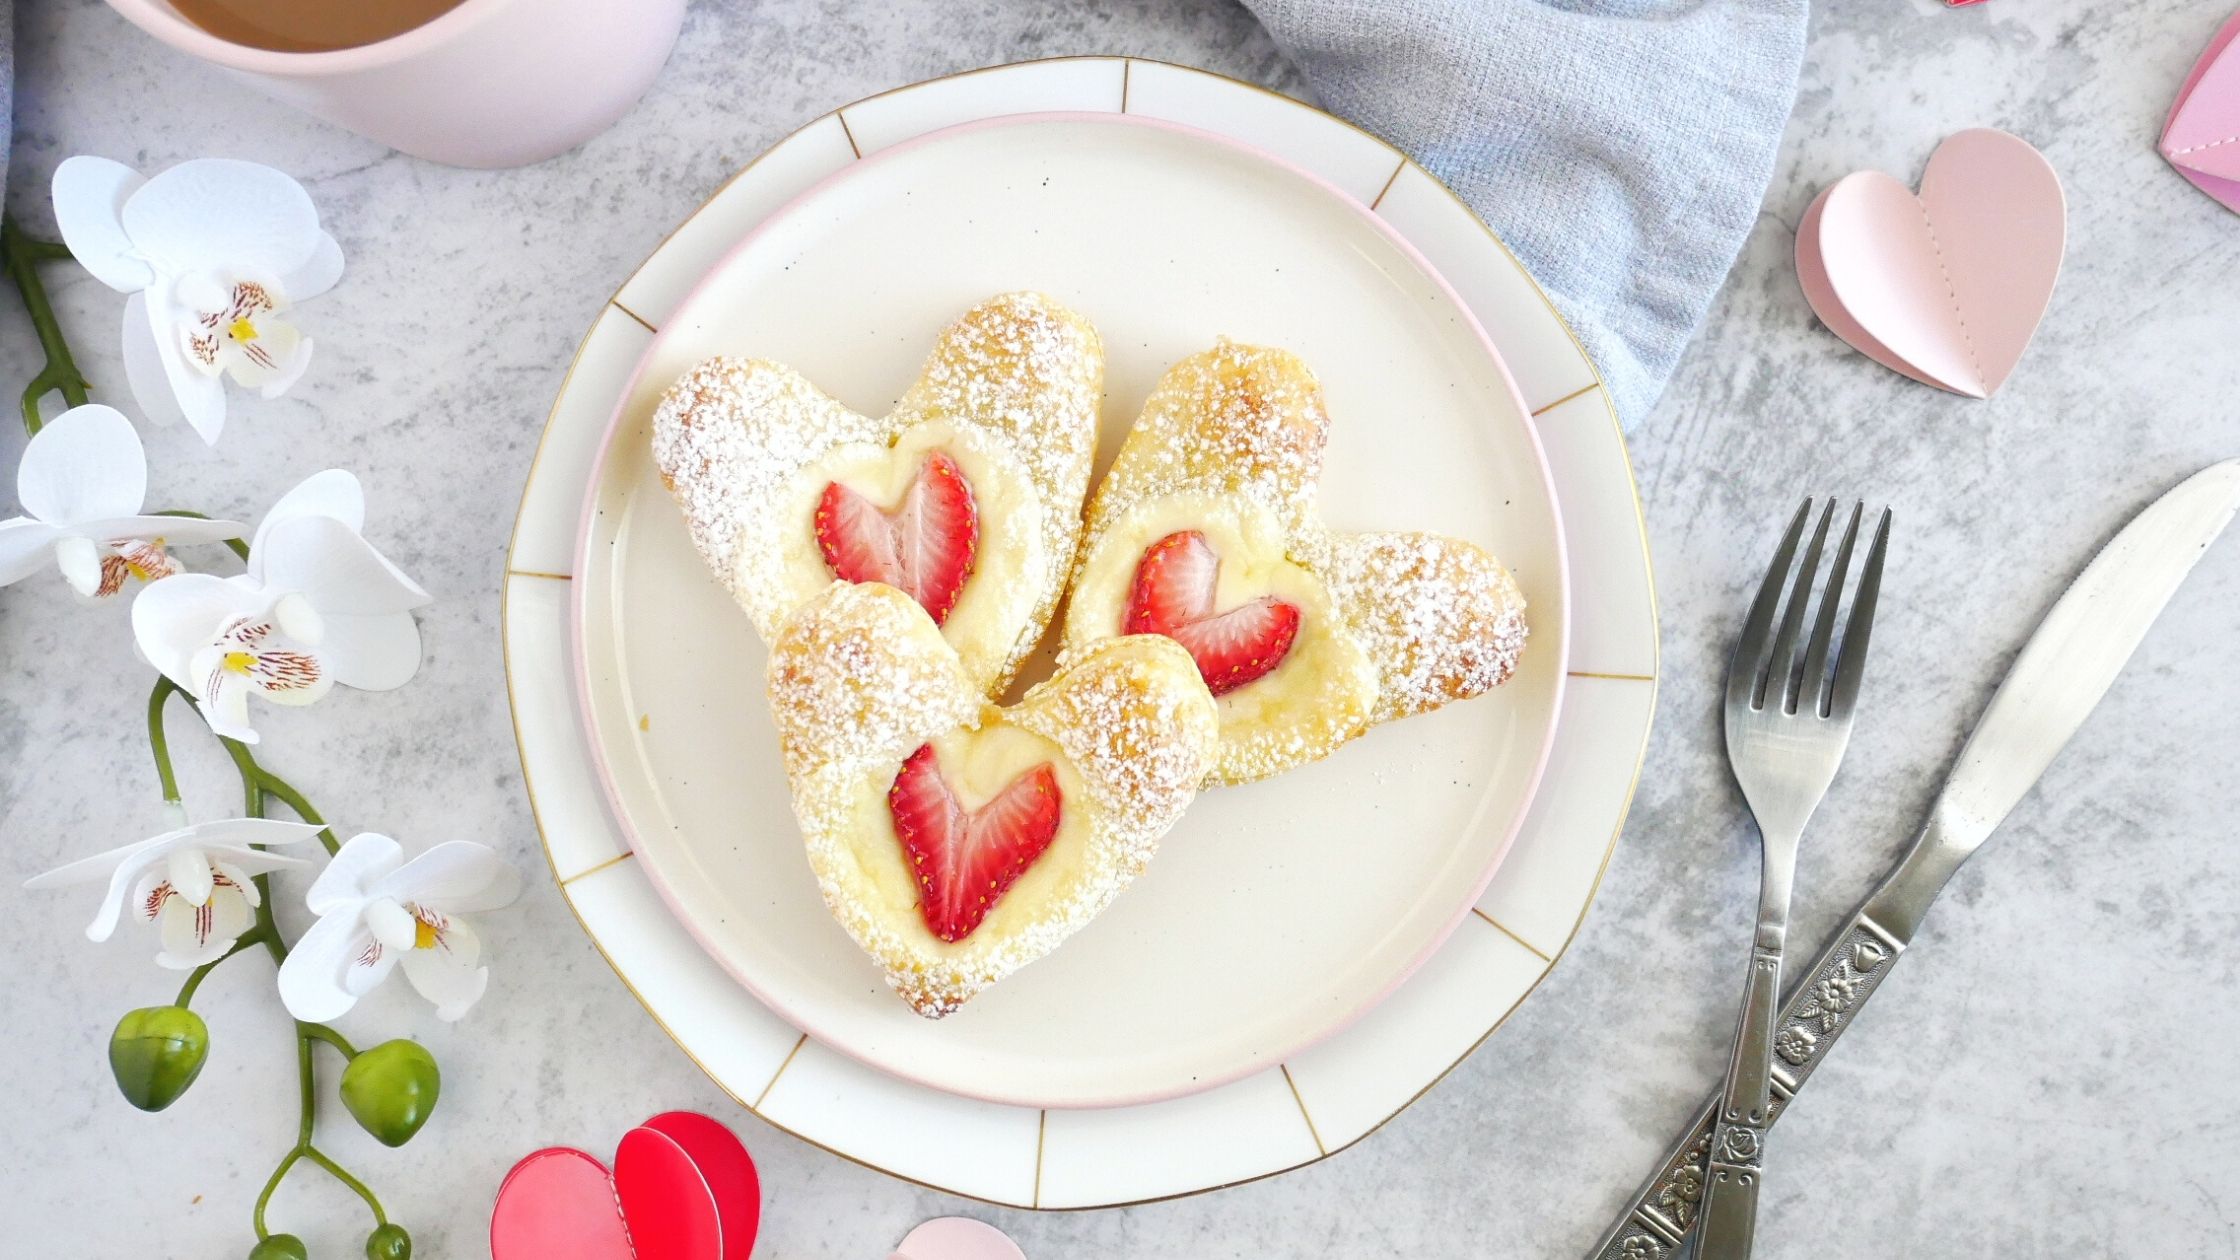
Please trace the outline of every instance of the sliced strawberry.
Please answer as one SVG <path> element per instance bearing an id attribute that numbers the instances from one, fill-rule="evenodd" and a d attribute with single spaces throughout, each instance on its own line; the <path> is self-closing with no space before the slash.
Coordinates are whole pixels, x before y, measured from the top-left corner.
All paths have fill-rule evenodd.
<path id="1" fill-rule="evenodd" d="M 895 511 L 888 512 L 854 489 L 836 482 L 827 485 L 815 511 L 814 527 L 824 559 L 836 577 L 853 582 L 884 582 L 912 596 L 940 626 L 949 616 L 974 565 L 978 535 L 977 512 L 970 486 L 953 459 L 938 451 L 928 455 Z"/>
<path id="2" fill-rule="evenodd" d="M 1221 575 L 1221 559 L 1198 530 L 1188 529 L 1168 535 L 1143 550 L 1143 559 L 1136 563 L 1136 586 L 1128 601 L 1128 617 L 1123 629 L 1127 634 L 1164 634 L 1170 629 L 1213 612 L 1213 581 Z"/>
<path id="3" fill-rule="evenodd" d="M 1264 596 L 1224 613 L 1171 628 L 1167 634 L 1189 651 L 1210 691 L 1218 697 L 1267 675 L 1281 663 L 1293 645 L 1302 620 L 1299 607 L 1271 596 Z"/>
<path id="4" fill-rule="evenodd" d="M 1199 531 L 1182 531 L 1163 537 L 1146 549 L 1139 566 L 1123 625 L 1124 633 L 1159 633 L 1174 639 L 1190 652 L 1211 692 L 1218 697 L 1271 673 L 1285 659 L 1296 638 L 1303 617 L 1297 605 L 1267 595 L 1216 615 L 1212 608 L 1221 559 Z"/>
<path id="5" fill-rule="evenodd" d="M 965 939 L 978 927 L 992 907 L 1054 840 L 1061 818 L 1061 797 L 1053 767 L 1047 762 L 1024 772 L 976 811 L 965 812 L 941 774 L 932 744 L 923 745 L 906 760 L 888 796 L 894 828 L 919 880 L 921 917 L 936 937 L 952 943 Z"/>

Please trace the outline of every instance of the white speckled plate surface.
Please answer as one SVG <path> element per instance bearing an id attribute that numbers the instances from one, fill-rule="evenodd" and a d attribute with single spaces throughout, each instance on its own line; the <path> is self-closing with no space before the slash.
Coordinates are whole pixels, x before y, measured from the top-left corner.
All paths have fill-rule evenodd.
<path id="1" fill-rule="evenodd" d="M 1382 143 L 1306 107 L 1224 79 L 1152 63 L 1098 58 L 1024 64 L 923 84 L 852 105 L 795 133 L 716 195 L 625 285 L 584 344 L 533 470 L 508 567 L 508 662 L 525 766 L 557 877 L 591 933 L 650 1011 L 716 1079 L 770 1120 L 844 1155 L 955 1192 L 1022 1206 L 1087 1206 L 1186 1193 L 1303 1164 L 1355 1140 L 1422 1091 L 1519 1002 L 1570 938 L 1623 813 L 1654 699 L 1655 627 L 1640 526 L 1621 441 L 1591 369 L 1531 282 L 1460 202 Z M 701 570 L 643 452 L 650 402 L 684 365 L 721 350 L 789 360 L 861 410 L 882 411 L 901 390 L 940 323 L 977 298 L 1011 287 L 1043 287 L 1084 309 L 1108 339 L 1107 456 L 1160 369 L 1222 334 L 1290 346 L 1322 374 L 1335 421 L 1323 510 L 1340 527 L 1431 527 L 1489 543 L 1516 569 L 1534 605 L 1535 642 L 1517 679 L 1496 696 L 1381 729 L 1313 768 L 1198 801 L 1137 887 L 1069 945 L 938 1024 L 910 1015 L 822 910 L 793 829 L 758 683 L 763 652 L 748 625 Z M 1186 128 L 1074 116 L 1127 112 Z"/>

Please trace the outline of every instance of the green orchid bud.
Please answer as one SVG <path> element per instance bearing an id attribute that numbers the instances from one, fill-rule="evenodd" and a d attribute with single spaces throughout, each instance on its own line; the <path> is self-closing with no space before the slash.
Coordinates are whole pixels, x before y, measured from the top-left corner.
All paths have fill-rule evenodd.
<path id="1" fill-rule="evenodd" d="M 187 1008 L 167 1005 L 136 1009 L 127 1013 L 117 1024 L 109 1042 L 108 1055 L 113 1075 L 122 1094 L 133 1106 L 149 1112 L 161 1111 L 180 1098 L 201 1072 L 208 1055 L 208 1033 L 204 1020 Z"/>
<path id="2" fill-rule="evenodd" d="M 409 1235 L 402 1227 L 393 1223 L 388 1223 L 377 1228 L 369 1235 L 365 1249 L 368 1260 L 410 1260 L 412 1247 Z"/>
<path id="3" fill-rule="evenodd" d="M 346 1068 L 339 1083 L 342 1101 L 361 1127 L 385 1145 L 396 1148 L 410 1140 L 428 1120 L 439 1098 L 440 1076 L 436 1062 L 426 1049 L 411 1040 L 395 1039 L 358 1053 Z"/>
<path id="4" fill-rule="evenodd" d="M 258 1242 L 249 1254 L 248 1260 L 307 1260 L 308 1254 L 306 1246 L 298 1237 L 288 1234 L 273 1234 Z"/>

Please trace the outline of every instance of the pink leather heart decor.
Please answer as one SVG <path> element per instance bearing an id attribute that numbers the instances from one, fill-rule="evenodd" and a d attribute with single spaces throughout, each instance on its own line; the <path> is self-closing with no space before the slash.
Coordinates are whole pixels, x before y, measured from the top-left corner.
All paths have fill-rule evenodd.
<path id="1" fill-rule="evenodd" d="M 1962 395 L 1986 399 L 2005 382 L 2021 358 L 2050 301 L 2065 247 L 2066 209 L 2059 178 L 2038 150 L 2009 133 L 1973 128 L 1947 138 L 1930 157 L 1918 194 L 1888 174 L 1872 171 L 1849 174 L 1820 193 L 1801 220 L 1795 249 L 1800 284 L 1813 310 L 1831 331 L 1874 360 L 1915 380 Z"/>
<path id="2" fill-rule="evenodd" d="M 2172 108 L 2159 145 L 2163 156 L 2187 179 L 2229 209 L 2240 212 L 2240 12 L 2235 12 L 2213 37 L 2185 81 Z"/>
<path id="3" fill-rule="evenodd" d="M 970 1218 L 952 1217 L 930 1220 L 913 1229 L 902 1241 L 888 1260 L 1024 1260 L 1023 1252 L 1010 1238 L 994 1227 Z"/>
<path id="4" fill-rule="evenodd" d="M 746 1260 L 752 1252 L 761 1212 L 759 1180 L 750 1156 L 734 1135 L 717 1121 L 696 1113 L 672 1112 L 656 1116 L 624 1135 L 610 1171 L 587 1153 L 566 1147 L 535 1151 L 515 1165 L 501 1185 L 491 1219 L 491 1260 Z"/>

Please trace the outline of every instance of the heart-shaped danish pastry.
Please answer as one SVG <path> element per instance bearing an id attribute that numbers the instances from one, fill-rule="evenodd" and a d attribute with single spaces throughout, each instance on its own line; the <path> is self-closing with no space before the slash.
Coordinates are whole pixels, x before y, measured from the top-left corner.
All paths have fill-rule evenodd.
<path id="1" fill-rule="evenodd" d="M 938 1019 L 990 984 L 1047 953 L 1098 914 L 1143 868 L 1212 767 L 1218 738 L 1215 706 L 1189 653 L 1165 636 L 1114 637 L 1082 652 L 1012 707 L 991 705 L 920 603 L 889 585 L 835 583 L 791 617 L 773 641 L 768 669 L 769 695 L 808 857 L 829 909 L 916 1011 Z"/>
<path id="2" fill-rule="evenodd" d="M 1104 364 L 1102 343 L 1088 322 L 1045 295 L 1014 292 L 976 305 L 941 334 L 919 377 L 888 416 L 875 419 L 850 410 L 789 368 L 763 360 L 720 357 L 700 363 L 668 389 L 654 413 L 653 452 L 662 477 L 686 516 L 696 549 L 769 640 L 789 615 L 835 580 L 887 583 L 908 593 L 930 613 L 980 693 L 998 695 L 1047 627 L 1077 551 L 1081 509 L 1094 452 Z"/>
<path id="3" fill-rule="evenodd" d="M 1522 593 L 1494 556 L 1467 542 L 1427 533 L 1335 533 L 1323 527 L 1312 508 L 1329 425 L 1320 385 L 1301 360 L 1285 351 L 1224 342 L 1171 368 L 1152 395 L 1088 507 L 1088 529 L 1063 628 L 1067 659 L 1116 634 L 1156 633 L 1171 637 L 1188 649 L 1221 710 L 1221 749 L 1211 782 L 1246 783 L 1316 760 L 1372 726 L 1483 693 L 1510 677 L 1527 636 Z"/>

